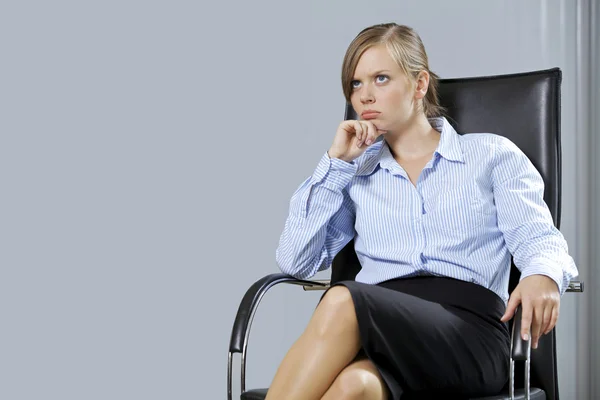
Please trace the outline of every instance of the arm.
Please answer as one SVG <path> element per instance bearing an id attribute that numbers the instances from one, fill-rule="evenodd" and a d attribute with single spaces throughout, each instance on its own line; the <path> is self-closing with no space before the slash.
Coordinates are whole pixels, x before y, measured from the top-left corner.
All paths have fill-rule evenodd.
<path id="1" fill-rule="evenodd" d="M 289 214 L 276 253 L 276 260 L 282 272 L 300 279 L 308 279 L 318 271 L 330 268 L 334 256 L 354 237 L 354 229 L 355 213 L 353 203 L 345 189 L 358 169 L 355 162 L 350 163 L 334 158 L 330 158 L 326 153 L 321 160 L 314 174 L 301 185 L 292 196 Z"/>
<path id="2" fill-rule="evenodd" d="M 523 340 L 528 341 L 531 333 L 532 347 L 537 348 L 540 336 L 551 331 L 557 322 L 560 305 L 560 297 L 566 290 L 570 281 L 578 273 L 573 260 L 569 255 L 567 244 L 562 235 L 554 225 L 550 212 L 543 199 L 544 189 L 543 179 L 528 158 L 509 139 L 501 139 L 496 143 L 494 168 L 493 172 L 494 192 L 499 228 L 502 232 L 509 250 L 513 256 L 514 263 L 521 272 L 520 282 L 510 295 L 506 310 L 501 320 L 505 322 L 512 318 L 518 306 L 522 303 L 522 316 L 520 321 L 520 333 Z"/>
<path id="3" fill-rule="evenodd" d="M 502 232 L 509 250 L 513 256 L 515 265 L 521 272 L 521 281 L 532 275 L 543 275 L 552 279 L 556 284 L 561 295 L 565 292 L 571 279 L 578 274 L 575 263 L 568 253 L 568 246 L 563 236 L 554 225 L 550 212 L 543 198 L 544 184 L 541 176 L 527 157 L 517 146 L 508 139 L 500 138 L 495 147 L 495 163 L 493 172 L 494 196 L 497 209 L 498 227 Z"/>

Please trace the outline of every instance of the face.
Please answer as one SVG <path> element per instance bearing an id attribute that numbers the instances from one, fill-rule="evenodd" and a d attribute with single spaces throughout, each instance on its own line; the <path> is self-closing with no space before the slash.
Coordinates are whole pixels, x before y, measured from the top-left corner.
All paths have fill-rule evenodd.
<path id="1" fill-rule="evenodd" d="M 415 84 L 405 75 L 391 56 L 384 45 L 377 45 L 366 50 L 360 58 L 355 71 L 352 82 L 351 102 L 354 109 L 362 120 L 371 120 L 378 129 L 392 132 L 405 129 L 414 119 L 418 113 L 417 103 L 425 95 L 427 86 L 422 90 L 423 83 L 420 75 Z M 428 76 L 424 77 L 428 80 Z"/>

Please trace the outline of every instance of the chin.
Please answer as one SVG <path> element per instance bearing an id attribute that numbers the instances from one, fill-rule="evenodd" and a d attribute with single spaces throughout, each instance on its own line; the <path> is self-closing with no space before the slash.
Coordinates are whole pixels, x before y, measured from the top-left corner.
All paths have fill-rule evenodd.
<path id="1" fill-rule="evenodd" d="M 375 126 L 378 130 L 388 130 L 388 129 L 385 123 L 373 122 Z"/>

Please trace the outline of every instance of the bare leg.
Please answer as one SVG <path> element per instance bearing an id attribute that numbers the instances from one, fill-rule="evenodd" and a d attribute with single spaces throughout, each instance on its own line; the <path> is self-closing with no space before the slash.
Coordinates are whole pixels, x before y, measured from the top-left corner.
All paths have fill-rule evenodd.
<path id="1" fill-rule="evenodd" d="M 337 376 L 356 356 L 360 348 L 360 338 L 354 305 L 350 293 L 345 286 L 336 286 L 329 289 L 315 311 L 305 331 L 289 350 L 278 369 L 267 395 L 266 400 L 294 400 L 298 399 L 307 400 L 319 400 L 329 388 Z"/>
<path id="2" fill-rule="evenodd" d="M 389 396 L 388 388 L 375 366 L 367 357 L 355 361 L 342 370 L 321 400 L 387 400 Z"/>

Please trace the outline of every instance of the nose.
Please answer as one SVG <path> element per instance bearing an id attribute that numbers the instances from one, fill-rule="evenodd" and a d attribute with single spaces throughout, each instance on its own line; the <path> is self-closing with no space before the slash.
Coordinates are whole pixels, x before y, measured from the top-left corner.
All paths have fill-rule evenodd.
<path id="1" fill-rule="evenodd" d="M 365 104 L 369 104 L 373 103 L 375 99 L 374 98 L 372 91 L 371 85 L 367 84 L 366 84 L 361 92 L 360 99 L 361 103 Z"/>

